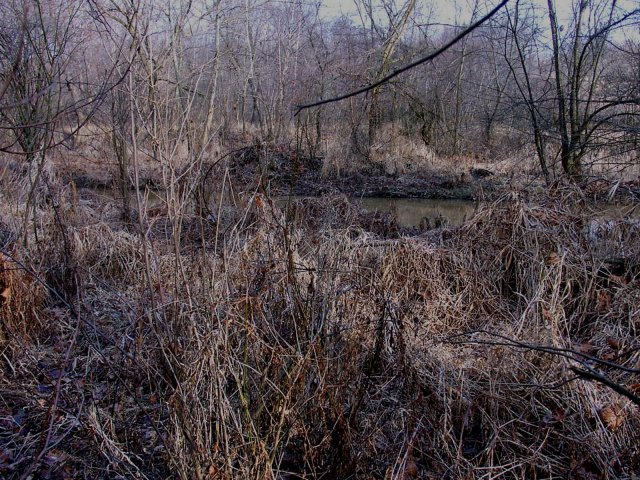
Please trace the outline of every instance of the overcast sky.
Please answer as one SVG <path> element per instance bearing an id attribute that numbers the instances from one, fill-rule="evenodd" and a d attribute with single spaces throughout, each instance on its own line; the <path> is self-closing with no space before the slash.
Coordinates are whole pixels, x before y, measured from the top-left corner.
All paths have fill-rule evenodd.
<path id="1" fill-rule="evenodd" d="M 425 7 L 430 4 L 434 6 L 434 21 L 448 24 L 452 23 L 467 24 L 470 19 L 472 7 L 475 3 L 474 0 L 419 0 L 419 4 Z M 347 15 L 353 15 L 356 11 L 354 4 L 354 0 L 323 0 L 324 4 L 323 14 L 328 18 L 340 16 L 343 13 Z M 572 0 L 556 0 L 555 3 L 558 15 L 561 22 L 565 21 L 570 17 Z M 619 0 L 620 7 L 631 9 L 640 7 L 640 0 Z M 480 9 L 479 15 L 489 10 L 492 6 L 497 4 L 500 0 L 480 0 L 480 5 L 487 3 L 486 7 Z M 546 8 L 547 0 L 533 0 L 542 8 Z"/>
<path id="2" fill-rule="evenodd" d="M 460 0 L 456 1 L 450 0 L 419 0 L 423 7 L 425 7 L 430 4 L 434 6 L 435 21 L 446 23 L 453 23 L 456 19 L 456 9 L 459 16 L 469 17 L 471 12 L 470 1 Z M 355 13 L 356 9 L 354 5 L 354 0 L 323 0 L 324 6 L 324 14 L 328 17 L 336 17 L 342 14 L 350 15 Z M 558 9 L 568 10 L 571 2 L 566 0 L 562 0 L 558 2 Z M 537 3 L 546 4 L 546 0 L 538 0 Z M 500 0 L 491 2 L 490 5 L 495 5 Z M 465 24 L 466 20 L 460 19 Z"/>

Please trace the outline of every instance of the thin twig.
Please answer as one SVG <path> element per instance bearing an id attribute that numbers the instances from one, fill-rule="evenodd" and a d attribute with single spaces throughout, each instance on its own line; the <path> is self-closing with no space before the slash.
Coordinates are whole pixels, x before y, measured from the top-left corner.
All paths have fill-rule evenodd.
<path id="1" fill-rule="evenodd" d="M 453 341 L 449 340 L 445 343 L 458 344 L 475 344 L 495 346 L 503 346 L 541 352 L 560 356 L 568 359 L 578 361 L 584 370 L 574 366 L 570 366 L 570 370 L 576 374 L 579 378 L 600 383 L 615 391 L 615 392 L 628 398 L 635 404 L 640 405 L 640 397 L 629 390 L 590 367 L 586 362 L 589 361 L 630 373 L 640 373 L 639 369 L 628 368 L 621 365 L 605 361 L 571 349 L 551 347 L 541 345 L 529 344 L 517 341 L 496 333 L 485 331 L 478 331 L 469 333 L 481 333 L 494 336 L 505 341 L 476 340 L 460 341 Z M 450 338 L 460 337 L 470 334 L 467 332 Z M 584 360 L 577 360 L 570 355 L 580 356 Z"/>
<path id="2" fill-rule="evenodd" d="M 608 367 L 620 370 L 629 373 L 640 374 L 640 369 L 628 367 L 612 362 L 572 349 L 525 343 L 510 338 L 493 332 L 482 330 L 476 330 L 476 331 L 464 333 L 450 337 L 452 339 L 467 336 L 473 333 L 480 333 L 499 338 L 505 341 L 501 342 L 486 340 L 468 340 L 460 341 L 448 340 L 444 343 L 457 344 L 475 344 L 504 346 L 542 352 L 562 356 L 566 358 L 575 360 L 574 356 L 580 357 L 586 361 L 590 361 Z"/>

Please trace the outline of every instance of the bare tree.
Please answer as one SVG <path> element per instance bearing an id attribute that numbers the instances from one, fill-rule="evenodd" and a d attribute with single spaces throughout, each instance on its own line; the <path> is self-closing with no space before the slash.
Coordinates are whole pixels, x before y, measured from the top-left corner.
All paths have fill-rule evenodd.
<path id="1" fill-rule="evenodd" d="M 54 15 L 54 4 L 37 0 L 31 10 L 20 4 L 5 7 L 7 21 L 13 20 L 18 26 L 22 23 L 20 19 L 29 11 L 25 25 L 24 35 L 12 35 L 9 31 L 1 37 L 2 45 L 0 49 L 6 58 L 12 58 L 14 51 L 23 52 L 21 61 L 15 63 L 5 89 L 5 94 L 12 106 L 0 110 L 0 117 L 3 122 L 3 128 L 12 130 L 15 141 L 1 147 L 3 151 L 11 153 L 21 153 L 14 147 L 19 146 L 29 164 L 49 147 L 58 124 L 62 118 L 74 110 L 75 105 L 67 103 L 64 95 L 66 83 L 65 75 L 73 52 L 77 45 L 73 39 L 74 31 L 72 26 L 79 11 L 79 2 L 69 2 L 64 6 L 66 20 L 62 21 L 60 15 Z"/>
<path id="2" fill-rule="evenodd" d="M 620 92 L 616 98 L 610 98 L 603 94 L 602 82 L 604 74 L 608 66 L 605 60 L 612 34 L 618 29 L 639 18 L 640 9 L 625 11 L 620 8 L 616 0 L 595 2 L 580 0 L 574 3 L 574 16 L 572 20 L 572 28 L 561 38 L 554 1 L 548 0 L 548 13 L 553 45 L 553 70 L 555 77 L 557 93 L 558 128 L 561 144 L 560 158 L 565 173 L 575 179 L 580 179 L 583 173 L 583 159 L 594 139 L 604 124 L 617 117 L 627 115 L 627 112 L 618 110 L 621 105 L 638 104 L 639 98 L 630 97 L 627 92 Z"/>
<path id="3" fill-rule="evenodd" d="M 536 79 L 533 70 L 545 61 L 541 58 L 540 31 L 536 23 L 535 12 L 532 5 L 523 7 L 520 1 L 516 1 L 512 12 L 507 12 L 507 26 L 504 45 L 504 57 L 509 67 L 515 85 L 522 99 L 529 117 L 531 131 L 540 167 L 547 184 L 551 183 L 552 179 L 547 160 L 547 144 L 546 133 L 548 129 L 547 120 L 542 102 L 548 95 L 548 89 L 541 91 L 536 86 Z"/>

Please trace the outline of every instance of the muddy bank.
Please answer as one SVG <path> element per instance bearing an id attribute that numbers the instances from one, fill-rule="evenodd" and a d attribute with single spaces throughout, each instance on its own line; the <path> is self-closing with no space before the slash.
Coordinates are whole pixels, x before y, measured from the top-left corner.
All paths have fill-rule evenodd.
<path id="1" fill-rule="evenodd" d="M 274 176 L 270 178 L 272 192 L 281 195 L 291 194 L 299 196 L 319 196 L 329 194 L 342 194 L 348 197 L 372 197 L 395 198 L 475 200 L 481 185 L 458 181 L 454 178 L 448 178 L 435 174 L 423 177 L 417 177 L 409 175 L 394 177 L 357 173 L 336 179 L 330 178 L 322 178 L 319 174 L 310 178 L 290 178 Z M 494 190 L 496 186 L 491 182 L 483 181 L 483 190 Z"/>
<path id="2" fill-rule="evenodd" d="M 211 190 L 228 173 L 236 191 L 254 191 L 260 183 L 272 196 L 309 196 L 344 195 L 351 198 L 376 198 L 454 200 L 494 199 L 501 192 L 515 188 L 533 193 L 562 188 L 567 183 L 560 179 L 550 187 L 545 186 L 541 178 L 524 174 L 511 178 L 497 171 L 475 168 L 456 173 L 422 169 L 408 173 L 391 175 L 382 171 L 379 166 L 371 164 L 352 172 L 328 175 L 324 173 L 323 158 L 303 155 L 288 147 L 275 147 L 250 144 L 204 162 L 200 171 L 194 171 L 189 181 L 199 183 L 203 190 Z M 54 155 L 52 159 L 58 179 L 65 183 L 73 183 L 78 188 L 105 190 L 118 188 L 118 175 L 116 163 L 105 155 L 97 159 L 90 159 L 75 152 L 65 152 L 65 155 Z M 604 178 L 586 176 L 580 186 L 587 199 L 623 202 L 634 201 L 640 198 L 640 178 L 624 181 L 612 181 Z M 162 189 L 164 184 L 161 164 L 144 159 L 139 166 L 137 188 Z M 15 157 L 4 160 L 0 168 L 0 177 L 25 175 L 25 164 Z M 137 187 L 130 171 L 128 188 L 133 191 Z"/>
<path id="3" fill-rule="evenodd" d="M 494 199 L 501 192 L 515 188 L 533 193 L 562 188 L 567 182 L 560 179 L 550 187 L 545 186 L 541 178 L 522 173 L 512 178 L 498 171 L 470 167 L 464 171 L 450 172 L 422 169 L 402 174 L 387 174 L 377 165 L 363 163 L 359 170 L 326 175 L 323 158 L 303 155 L 288 147 L 277 147 L 253 144 L 236 149 L 204 162 L 201 169 L 193 170 L 188 181 L 199 183 L 204 191 L 212 190 L 228 174 L 235 191 L 254 191 L 260 183 L 273 196 L 309 196 L 344 195 L 351 198 L 392 198 L 452 200 Z M 64 183 L 74 183 L 77 188 L 102 189 L 118 188 L 118 170 L 116 164 L 105 155 L 97 159 L 90 159 L 76 152 L 65 152 L 65 155 L 55 155 L 51 158 L 57 177 Z M 581 187 L 587 199 L 623 202 L 640 198 L 640 178 L 624 181 L 615 181 L 586 175 Z M 161 164 L 145 158 L 139 166 L 137 188 L 163 189 L 164 183 Z M 0 169 L 0 176 L 24 175 L 25 165 L 16 158 L 7 159 Z M 128 188 L 135 191 L 136 183 L 130 170 Z M 178 172 L 188 169 L 188 165 L 183 165 Z"/>
<path id="4" fill-rule="evenodd" d="M 461 174 L 446 174 L 424 171 L 400 175 L 391 175 L 385 174 L 372 167 L 368 170 L 334 176 L 323 176 L 323 162 L 322 158 L 297 155 L 288 151 L 251 146 L 239 150 L 228 158 L 227 163 L 233 178 L 243 184 L 251 185 L 260 180 L 275 195 L 317 196 L 329 194 L 342 194 L 348 197 L 371 197 L 474 200 L 481 189 L 485 193 L 494 191 L 507 185 L 506 181 L 488 170 L 475 169 Z"/>

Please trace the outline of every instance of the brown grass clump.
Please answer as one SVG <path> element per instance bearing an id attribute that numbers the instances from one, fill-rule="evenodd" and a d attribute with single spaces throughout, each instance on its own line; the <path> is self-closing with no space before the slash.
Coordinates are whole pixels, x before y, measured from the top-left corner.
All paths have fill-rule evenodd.
<path id="1" fill-rule="evenodd" d="M 27 272 L 21 267 L 25 266 L 24 251 L 17 245 L 17 234 L 12 226 L 2 221 L 3 214 L 0 218 L 0 349 L 17 345 L 18 342 L 35 340 L 35 336 L 39 333 L 44 323 L 41 317 L 45 295 L 45 289 Z"/>
<path id="2" fill-rule="evenodd" d="M 623 347 L 615 341 L 604 346 L 603 332 L 615 332 L 615 338 L 624 338 L 635 345 L 640 324 L 626 304 L 625 313 L 608 302 L 628 291 L 627 284 L 637 284 L 637 255 L 625 255 L 626 269 L 621 284 L 606 267 L 607 260 L 599 242 L 590 242 L 586 237 L 587 213 L 577 208 L 570 197 L 549 200 L 546 205 L 532 205 L 519 198 L 508 198 L 482 211 L 445 244 L 465 253 L 475 271 L 470 277 L 492 280 L 484 289 L 478 286 L 470 290 L 479 294 L 463 304 L 478 313 L 474 322 L 449 331 L 454 345 L 464 346 L 464 363 L 454 377 L 436 386 L 443 396 L 451 385 L 465 385 L 464 428 L 459 430 L 460 446 L 488 476 L 499 474 L 504 465 L 518 466 L 521 475 L 570 476 L 581 479 L 593 474 L 615 479 L 639 460 L 634 445 L 639 421 L 638 410 L 626 399 L 617 398 L 611 391 L 589 383 L 564 383 L 566 371 L 576 360 L 538 354 L 534 348 L 518 347 L 494 334 L 500 334 L 522 343 L 572 349 L 583 348 L 598 358 L 618 358 L 610 346 Z M 606 255 L 615 259 L 632 237 L 618 236 L 617 248 L 608 248 Z M 623 385 L 634 381 L 633 374 L 620 375 L 615 369 L 607 373 Z M 631 348 L 623 364 L 635 369 L 638 358 Z M 451 453 L 450 465 L 459 465 L 459 475 L 469 468 Z M 443 369 L 455 372 L 445 361 L 441 366 L 431 366 L 432 376 Z M 454 335 L 459 332 L 465 334 L 462 343 Z M 605 418 L 603 428 L 597 418 Z"/>
<path id="3" fill-rule="evenodd" d="M 532 201 L 514 193 L 483 207 L 462 227 L 432 231 L 428 237 L 404 237 L 388 231 L 393 219 L 371 221 L 344 199 L 306 200 L 284 207 L 261 195 L 247 195 L 230 211 L 200 231 L 196 218 L 169 213 L 138 228 L 97 221 L 81 211 L 47 237 L 53 246 L 47 250 L 28 247 L 37 275 L 45 276 L 55 262 L 62 262 L 76 274 L 78 290 L 65 304 L 34 303 L 38 315 L 55 315 L 59 328 L 40 351 L 16 359 L 17 367 L 3 378 L 3 418 L 19 423 L 29 395 L 42 400 L 36 421 L 0 434 L 0 475 L 9 478 L 50 474 L 97 478 L 269 479 L 284 478 L 574 478 L 629 478 L 640 466 L 637 442 L 640 413 L 630 399 L 599 383 L 576 379 L 572 369 L 590 369 L 633 392 L 637 387 L 639 310 L 637 226 L 623 218 L 604 228 L 593 227 L 585 200 L 575 192 L 560 191 Z M 69 239 L 68 258 L 61 254 L 61 238 Z"/>
<path id="4" fill-rule="evenodd" d="M 77 262 L 85 267 L 89 273 L 109 282 L 117 282 L 126 285 L 142 281 L 139 268 L 143 261 L 142 250 L 139 238 L 134 234 L 120 230 L 115 230 L 105 223 L 99 223 L 78 229 L 74 233 L 74 247 L 77 257 Z"/>
<path id="5" fill-rule="evenodd" d="M 397 237 L 401 231 L 396 219 L 393 214 L 382 212 L 368 212 L 364 211 L 343 195 L 335 195 L 322 198 L 305 198 L 290 200 L 280 200 L 280 205 L 286 213 L 287 219 L 295 228 L 302 228 L 311 232 L 323 231 L 328 232 L 336 230 L 351 230 L 351 236 L 355 237 L 369 232 L 382 238 L 388 238 Z"/>
<path id="6" fill-rule="evenodd" d="M 10 345 L 17 346 L 14 342 L 34 340 L 36 335 L 40 332 L 43 326 L 42 311 L 45 295 L 45 291 L 42 286 L 36 282 L 34 278 L 20 268 L 13 260 L 18 258 L 18 249 L 10 250 L 11 258 L 7 257 L 3 248 L 0 260 L 0 349 Z"/>

